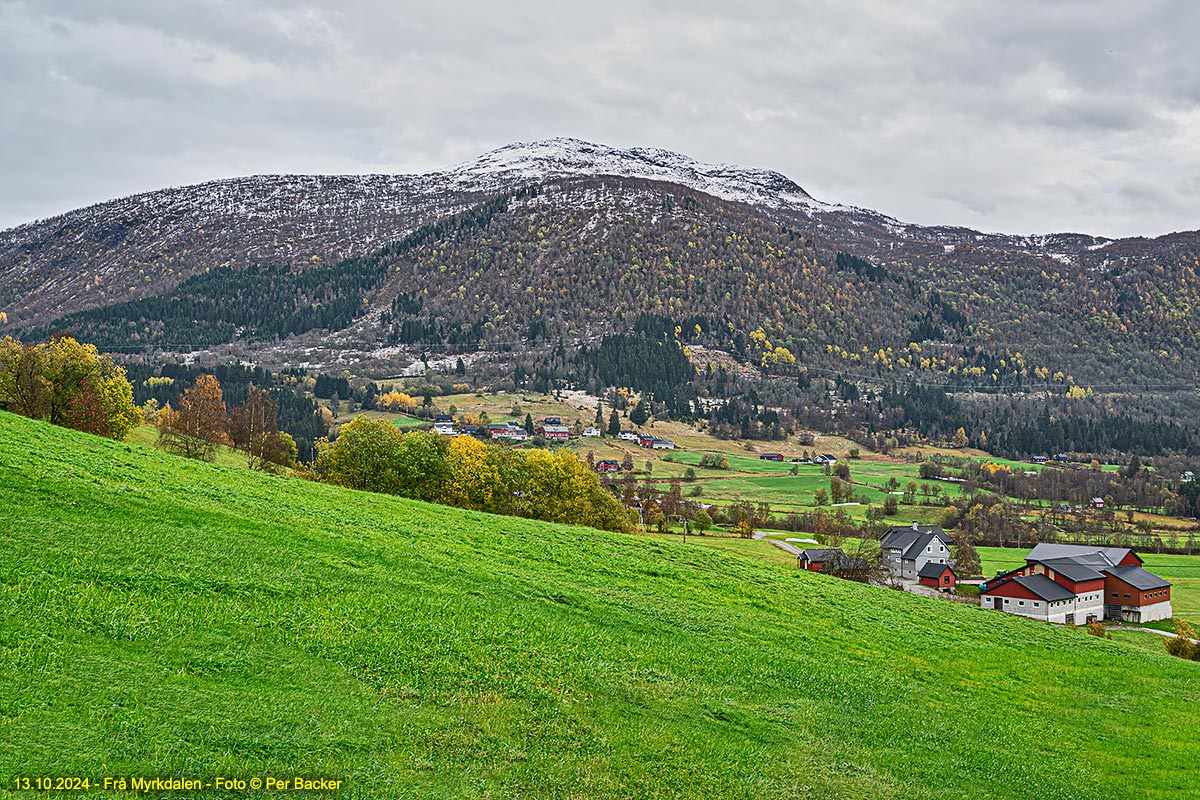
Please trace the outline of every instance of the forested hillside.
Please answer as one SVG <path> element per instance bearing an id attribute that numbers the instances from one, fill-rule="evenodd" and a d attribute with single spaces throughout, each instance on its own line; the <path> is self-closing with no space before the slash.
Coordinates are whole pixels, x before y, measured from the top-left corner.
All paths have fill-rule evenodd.
<path id="1" fill-rule="evenodd" d="M 777 438 L 804 424 L 885 444 L 920 437 L 947 440 L 962 427 L 971 443 L 1015 454 L 1058 448 L 1089 453 L 1195 451 L 1200 445 L 1200 240 L 1195 232 L 1145 239 L 1112 240 L 1078 234 L 1022 237 L 906 225 L 871 211 L 819 203 L 778 173 L 701 165 L 663 151 L 615 151 L 566 139 L 497 152 L 445 173 L 328 182 L 264 179 L 206 185 L 189 204 L 182 189 L 88 209 L 61 220 L 17 229 L 0 238 L 1 324 L 31 342 L 65 331 L 105 349 L 160 361 L 218 346 L 224 358 L 254 362 L 269 350 L 273 368 L 310 367 L 314 348 L 326 351 L 322 369 L 352 350 L 359 374 L 390 375 L 412 363 L 480 354 L 475 381 L 509 387 L 602 389 L 624 384 L 651 397 L 659 414 L 708 419 L 719 435 Z M 76 285 L 95 257 L 107 264 L 82 291 Z"/>
<path id="2" fill-rule="evenodd" d="M 1165 261 L 1149 255 L 1100 268 L 1022 253 L 961 245 L 937 255 L 875 261 L 837 249 L 836 243 L 746 205 L 724 201 L 686 188 L 626 179 L 576 179 L 498 199 L 418 231 L 365 257 L 302 269 L 281 264 L 209 270 L 164 295 L 59 318 L 44 330 L 65 329 L 103 346 L 209 345 L 233 339 L 274 339 L 315 329 L 340 330 L 364 319 L 355 332 L 389 343 L 456 352 L 588 339 L 630 330 L 642 314 L 658 315 L 665 333 L 682 342 L 727 350 L 754 366 L 778 373 L 809 366 L 869 375 L 877 379 L 916 374 L 948 384 L 1015 389 L 1116 383 L 1149 385 L 1194 380 L 1200 360 L 1200 287 L 1196 250 L 1180 246 Z"/>

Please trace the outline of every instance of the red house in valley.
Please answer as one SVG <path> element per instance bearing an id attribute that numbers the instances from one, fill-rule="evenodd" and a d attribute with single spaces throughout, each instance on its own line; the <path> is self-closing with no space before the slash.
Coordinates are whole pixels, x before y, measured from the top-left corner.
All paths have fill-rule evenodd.
<path id="1" fill-rule="evenodd" d="M 537 433 L 541 435 L 548 441 L 567 442 L 570 437 L 570 430 L 569 426 L 552 424 L 545 424 L 537 428 Z"/>
<path id="2" fill-rule="evenodd" d="M 844 551 L 840 548 L 808 548 L 800 551 L 798 558 L 798 565 L 803 569 L 814 572 L 820 572 L 825 571 L 826 565 L 840 561 L 844 556 Z"/>
<path id="3" fill-rule="evenodd" d="M 1170 618 L 1172 614 L 1170 599 L 1170 583 L 1142 568 L 1142 559 L 1129 548 L 1087 546 L 1040 543 L 1027 555 L 1025 566 L 996 576 L 980 587 L 980 606 L 1057 623 L 1078 624 L 1107 618 L 1141 623 Z"/>

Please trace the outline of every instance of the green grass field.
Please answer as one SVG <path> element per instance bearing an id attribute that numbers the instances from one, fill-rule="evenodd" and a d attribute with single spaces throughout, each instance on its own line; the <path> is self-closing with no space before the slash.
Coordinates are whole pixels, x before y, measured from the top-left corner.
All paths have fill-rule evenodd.
<path id="1" fill-rule="evenodd" d="M 214 463 L 222 466 L 235 467 L 245 467 L 247 463 L 247 456 L 243 453 L 224 445 L 217 445 Z M 131 431 L 127 438 L 128 442 L 153 448 L 158 440 L 158 431 L 154 426 L 142 425 Z"/>
<path id="2" fill-rule="evenodd" d="M 1165 648 L 1166 638 L 1154 633 L 1136 630 L 1114 630 L 1108 632 L 1113 636 L 1113 640 L 1128 644 L 1155 653 L 1162 653 L 1166 652 Z"/>
<path id="3" fill-rule="evenodd" d="M 344 797 L 1001 798 L 1175 798 L 1190 793 L 1200 752 L 1200 666 L 1137 646 L 950 603 L 845 582 L 762 561 L 741 544 L 662 541 L 479 514 L 170 457 L 149 448 L 95 438 L 0 413 L 0 524 L 0 793 L 20 775 L 318 775 L 345 779 Z"/>

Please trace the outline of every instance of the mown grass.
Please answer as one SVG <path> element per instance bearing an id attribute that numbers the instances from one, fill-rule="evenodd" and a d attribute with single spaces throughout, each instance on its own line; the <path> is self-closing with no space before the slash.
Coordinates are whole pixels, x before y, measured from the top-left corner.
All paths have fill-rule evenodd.
<path id="1" fill-rule="evenodd" d="M 234 467 L 247 467 L 247 456 L 243 453 L 225 445 L 217 445 L 215 451 L 215 458 L 213 463 L 223 466 Z M 143 446 L 154 447 L 158 440 L 158 431 L 154 426 L 143 425 L 131 430 L 125 441 Z"/>
<path id="2" fill-rule="evenodd" d="M 1200 667 L 1133 646 L 970 607 L 840 581 L 715 548 L 495 517 L 169 457 L 148 448 L 98 439 L 0 413 L 0 530 L 0 787 L 22 774 L 309 774 L 345 778 L 347 797 L 526 797 L 919 798 L 933 796 L 1080 798 L 1181 797 L 1192 789 L 1200 742 Z"/>

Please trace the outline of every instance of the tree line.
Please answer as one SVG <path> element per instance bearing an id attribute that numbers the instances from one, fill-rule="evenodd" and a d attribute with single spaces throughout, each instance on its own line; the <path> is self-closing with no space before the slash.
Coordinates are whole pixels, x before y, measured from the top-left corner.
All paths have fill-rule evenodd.
<path id="1" fill-rule="evenodd" d="M 133 401 L 132 387 L 126 376 L 125 370 L 91 344 L 83 344 L 68 336 L 60 336 L 40 344 L 26 345 L 10 337 L 0 338 L 0 407 L 24 416 L 77 430 L 121 440 L 142 421 L 141 413 Z"/>
<path id="2" fill-rule="evenodd" d="M 633 530 L 627 511 L 600 483 L 595 473 L 570 452 L 503 448 L 466 436 L 446 437 L 423 431 L 402 432 L 386 420 L 371 421 L 361 416 L 342 426 L 336 441 L 318 440 L 316 460 L 305 474 L 317 480 L 351 488 L 379 492 L 480 511 L 620 531 Z"/>
<path id="3" fill-rule="evenodd" d="M 219 381 L 214 375 L 200 374 L 193 385 L 182 393 L 174 407 L 169 403 L 155 413 L 153 420 L 158 430 L 157 446 L 169 453 L 199 460 L 214 461 L 218 445 L 228 445 L 245 454 L 248 468 L 265 470 L 292 467 L 296 464 L 297 448 L 292 437 L 278 427 L 278 407 L 264 389 L 250 385 L 242 404 L 228 408 Z"/>

